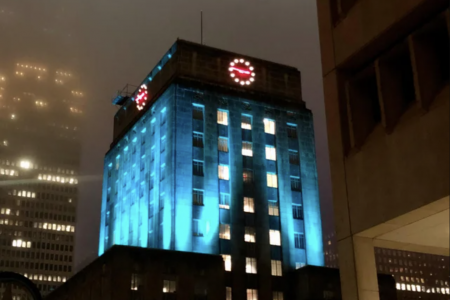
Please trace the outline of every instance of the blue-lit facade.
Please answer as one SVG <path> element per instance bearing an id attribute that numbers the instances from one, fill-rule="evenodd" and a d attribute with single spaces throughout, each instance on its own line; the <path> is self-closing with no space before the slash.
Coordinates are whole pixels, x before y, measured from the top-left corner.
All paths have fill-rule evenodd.
<path id="1" fill-rule="evenodd" d="M 233 287 L 233 293 L 241 294 L 253 288 L 259 291 L 259 300 L 276 290 L 283 290 L 282 274 L 305 265 L 323 265 L 322 235 L 315 155 L 312 114 L 302 103 L 277 100 L 272 94 L 271 101 L 264 102 L 264 94 L 246 87 L 236 86 L 232 81 L 218 85 L 193 75 L 182 77 L 161 75 L 171 78 L 161 91 L 149 100 L 144 110 L 136 111 L 132 96 L 123 103 L 121 115 L 135 109 L 127 126 L 116 126 L 115 140 L 105 157 L 99 255 L 115 244 L 224 255 L 226 269 L 230 270 L 229 285 Z M 195 47 L 195 55 L 176 54 L 175 47 L 185 43 L 179 40 L 165 57 L 165 63 L 169 57 L 175 61 L 170 69 L 183 69 L 183 57 L 201 57 L 204 46 L 188 44 L 189 48 Z M 160 64 L 143 82 L 149 85 L 149 95 L 153 93 L 150 84 L 158 78 L 153 75 L 163 68 Z M 218 51 L 204 55 L 206 60 L 233 54 Z M 258 61 L 254 70 L 258 76 Z"/>

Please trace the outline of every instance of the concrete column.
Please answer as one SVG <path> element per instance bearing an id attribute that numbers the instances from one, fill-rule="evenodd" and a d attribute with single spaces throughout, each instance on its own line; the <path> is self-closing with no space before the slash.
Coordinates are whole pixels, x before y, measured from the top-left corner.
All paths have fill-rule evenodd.
<path id="1" fill-rule="evenodd" d="M 339 257 L 342 299 L 345 300 L 379 300 L 379 293 L 374 248 L 373 240 L 368 238 L 353 236 L 340 240 L 338 243 L 338 249 Z"/>

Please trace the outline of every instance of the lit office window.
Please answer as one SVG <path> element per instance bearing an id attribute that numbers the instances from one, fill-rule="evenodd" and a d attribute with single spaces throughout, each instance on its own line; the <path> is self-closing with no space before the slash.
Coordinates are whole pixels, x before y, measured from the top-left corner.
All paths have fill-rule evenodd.
<path id="1" fill-rule="evenodd" d="M 271 275 L 274 276 L 282 276 L 282 262 L 279 260 L 271 260 Z"/>
<path id="2" fill-rule="evenodd" d="M 229 167 L 226 165 L 219 165 L 218 168 L 218 175 L 219 179 L 225 180 L 229 180 Z"/>
<path id="3" fill-rule="evenodd" d="M 202 224 L 201 220 L 197 219 L 194 219 L 193 222 L 193 235 L 196 236 L 203 236 L 203 231 Z"/>
<path id="4" fill-rule="evenodd" d="M 232 288 L 230 287 L 226 287 L 226 300 L 232 300 Z"/>
<path id="5" fill-rule="evenodd" d="M 131 274 L 131 290 L 138 290 L 138 289 L 141 284 L 141 278 L 140 274 Z"/>
<path id="6" fill-rule="evenodd" d="M 301 191 L 301 182 L 299 177 L 290 176 L 292 177 L 290 177 L 291 185 L 291 190 L 297 191 Z"/>
<path id="7" fill-rule="evenodd" d="M 267 173 L 267 186 L 270 187 L 274 188 L 278 188 L 277 181 L 277 175 L 273 173 Z"/>
<path id="8" fill-rule="evenodd" d="M 193 174 L 197 176 L 202 176 L 204 175 L 203 171 L 203 167 L 204 165 L 203 161 L 194 160 L 193 163 Z"/>
<path id="9" fill-rule="evenodd" d="M 228 152 L 228 138 L 223 137 L 219 137 L 218 140 L 218 150 L 224 152 Z"/>
<path id="10" fill-rule="evenodd" d="M 270 201 L 268 203 L 269 215 L 274 216 L 279 216 L 279 206 L 277 201 L 268 200 Z"/>
<path id="11" fill-rule="evenodd" d="M 296 219 L 303 219 L 303 209 L 301 204 L 293 204 L 292 206 L 293 214 L 293 218 Z"/>
<path id="12" fill-rule="evenodd" d="M 225 209 L 229 209 L 230 207 L 230 195 L 225 193 L 220 193 L 219 198 L 219 208 Z"/>
<path id="13" fill-rule="evenodd" d="M 193 191 L 193 204 L 196 205 L 204 205 L 203 200 L 203 194 L 204 194 L 203 190 L 199 190 L 195 189 Z"/>
<path id="14" fill-rule="evenodd" d="M 245 227 L 245 233 L 244 238 L 245 242 L 254 243 L 256 242 L 256 237 L 255 228 L 251 227 Z"/>
<path id="15" fill-rule="evenodd" d="M 243 141 L 242 144 L 242 154 L 243 156 L 247 156 L 251 157 L 253 156 L 252 143 L 250 142 Z"/>
<path id="16" fill-rule="evenodd" d="M 304 234 L 302 233 L 294 233 L 294 240 L 295 248 L 300 249 L 305 249 L 305 241 Z"/>
<path id="17" fill-rule="evenodd" d="M 253 213 L 254 213 L 254 199 L 249 197 L 244 197 L 244 212 Z"/>
<path id="18" fill-rule="evenodd" d="M 244 169 L 243 172 L 243 180 L 244 184 L 248 184 L 253 182 L 253 171 L 250 169 Z"/>
<path id="19" fill-rule="evenodd" d="M 204 111 L 204 107 L 202 105 L 194 104 L 193 105 L 193 119 L 202 120 L 203 120 Z"/>
<path id="20" fill-rule="evenodd" d="M 225 271 L 230 271 L 232 270 L 232 266 L 231 255 L 227 255 L 223 254 L 222 255 L 224 261 Z"/>
<path id="21" fill-rule="evenodd" d="M 170 280 L 164 280 L 163 283 L 163 293 L 175 293 L 176 291 L 176 281 Z"/>
<path id="22" fill-rule="evenodd" d="M 266 145 L 266 158 L 267 160 L 271 160 L 276 161 L 276 149 L 275 147 Z"/>
<path id="23" fill-rule="evenodd" d="M 300 161 L 299 160 L 299 156 L 297 151 L 293 150 L 289 150 L 289 163 L 295 165 L 299 165 Z"/>
<path id="24" fill-rule="evenodd" d="M 247 289 L 247 299 L 245 300 L 258 300 L 258 293 L 256 289 Z"/>
<path id="25" fill-rule="evenodd" d="M 287 127 L 287 133 L 289 138 L 297 138 L 297 126 L 294 124 L 288 124 Z"/>
<path id="26" fill-rule="evenodd" d="M 284 300 L 283 293 L 278 291 L 274 291 L 273 294 L 273 300 Z"/>
<path id="27" fill-rule="evenodd" d="M 246 273 L 253 274 L 257 274 L 257 269 L 256 258 L 246 257 Z"/>
<path id="28" fill-rule="evenodd" d="M 264 119 L 264 129 L 265 133 L 272 134 L 274 135 L 275 133 L 275 121 L 268 119 Z"/>
<path id="29" fill-rule="evenodd" d="M 248 115 L 242 115 L 241 120 L 241 127 L 242 129 L 251 130 L 252 128 L 252 117 Z"/>
<path id="30" fill-rule="evenodd" d="M 204 146 L 203 138 L 203 134 L 201 133 L 194 132 L 193 135 L 193 146 L 196 147 L 203 148 Z"/>
<path id="31" fill-rule="evenodd" d="M 269 235 L 270 245 L 279 246 L 281 246 L 281 235 L 279 230 L 269 230 Z"/>
<path id="32" fill-rule="evenodd" d="M 228 224 L 220 224 L 219 233 L 219 238 L 222 239 L 230 240 L 230 225 Z"/>
<path id="33" fill-rule="evenodd" d="M 219 110 L 217 112 L 217 123 L 220 124 L 224 125 L 228 125 L 228 113 L 227 111 Z"/>

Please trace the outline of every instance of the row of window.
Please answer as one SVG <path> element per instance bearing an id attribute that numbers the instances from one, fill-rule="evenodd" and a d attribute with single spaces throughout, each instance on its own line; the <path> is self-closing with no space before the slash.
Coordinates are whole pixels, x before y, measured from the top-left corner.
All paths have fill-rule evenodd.
<path id="1" fill-rule="evenodd" d="M 69 265 L 60 265 L 44 263 L 23 262 L 23 261 L 1 260 L 0 261 L 0 267 L 21 269 L 32 270 L 39 270 L 43 271 L 60 272 L 71 272 L 73 268 Z"/>
<path id="2" fill-rule="evenodd" d="M 72 262 L 72 256 L 63 254 L 51 253 L 47 251 L 41 251 L 37 252 L 30 250 L 26 250 L 22 251 L 14 249 L 2 249 L 1 251 L 2 257 L 13 258 L 32 259 L 41 260 L 47 260 L 65 262 Z M 35 263 L 27 261 L 25 266 L 32 269 L 35 267 L 37 270 L 39 267 L 39 263 Z M 63 245 L 61 245 L 60 249 L 63 250 Z M 50 250 L 55 250 L 55 247 L 52 249 Z M 28 266 L 28 262 L 31 264 Z M 43 265 L 40 266 L 43 268 Z"/>

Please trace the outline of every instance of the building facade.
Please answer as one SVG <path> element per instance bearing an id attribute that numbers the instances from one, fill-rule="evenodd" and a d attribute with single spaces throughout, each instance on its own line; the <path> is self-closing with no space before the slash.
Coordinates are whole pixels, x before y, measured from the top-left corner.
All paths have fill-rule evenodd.
<path id="1" fill-rule="evenodd" d="M 397 287 L 405 299 L 448 299 L 448 281 L 449 225 L 449 54 L 450 13 L 447 1 L 403 0 L 382 1 L 372 0 L 317 0 L 322 55 L 322 65 L 336 229 L 336 242 L 339 258 L 343 297 L 347 299 L 378 299 L 376 271 L 391 273 L 397 280 Z"/>
<path id="2" fill-rule="evenodd" d="M 133 94 L 116 97 L 115 103 L 122 105 L 115 118 L 114 140 L 105 159 L 99 255 L 115 244 L 222 255 L 228 275 L 226 285 L 232 289 L 235 299 L 273 299 L 281 299 L 284 290 L 283 273 L 307 264 L 323 265 L 322 237 L 311 111 L 306 109 L 301 97 L 299 72 L 292 68 L 184 41 L 178 40 Z"/>

